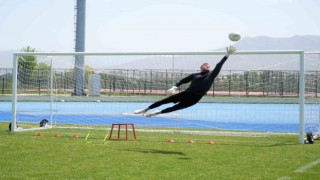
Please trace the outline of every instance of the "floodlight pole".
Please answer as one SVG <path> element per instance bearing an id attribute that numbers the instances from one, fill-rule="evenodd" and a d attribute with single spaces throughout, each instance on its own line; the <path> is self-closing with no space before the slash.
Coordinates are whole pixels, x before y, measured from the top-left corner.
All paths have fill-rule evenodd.
<path id="1" fill-rule="evenodd" d="M 76 17 L 76 26 L 75 47 L 75 51 L 78 52 L 84 52 L 85 50 L 85 26 L 86 6 L 86 0 L 77 0 L 76 8 L 77 12 Z M 85 63 L 84 56 L 82 55 L 77 55 L 75 56 L 74 79 L 74 90 L 73 95 L 78 96 L 84 96 L 85 94 L 84 90 L 85 86 L 84 84 L 85 80 Z"/>

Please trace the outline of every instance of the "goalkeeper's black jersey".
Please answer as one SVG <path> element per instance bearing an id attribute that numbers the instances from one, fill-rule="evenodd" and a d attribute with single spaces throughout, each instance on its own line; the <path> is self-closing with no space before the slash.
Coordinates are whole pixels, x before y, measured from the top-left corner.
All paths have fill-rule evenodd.
<path id="1" fill-rule="evenodd" d="M 191 82 L 190 86 L 185 90 L 201 96 L 205 95 L 212 85 L 215 79 L 219 73 L 223 65 L 228 58 L 227 56 L 224 56 L 221 60 L 216 66 L 215 69 L 209 72 L 204 72 L 194 73 L 186 77 L 179 81 L 176 85 L 178 87 L 183 84 L 185 84 Z"/>

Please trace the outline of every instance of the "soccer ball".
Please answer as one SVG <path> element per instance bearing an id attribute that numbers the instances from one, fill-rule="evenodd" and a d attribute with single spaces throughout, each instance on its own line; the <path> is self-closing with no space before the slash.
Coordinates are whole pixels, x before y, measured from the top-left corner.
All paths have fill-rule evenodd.
<path id="1" fill-rule="evenodd" d="M 229 35 L 229 39 L 232 41 L 239 41 L 241 39 L 241 35 L 238 33 L 232 32 L 234 33 L 230 33 Z"/>

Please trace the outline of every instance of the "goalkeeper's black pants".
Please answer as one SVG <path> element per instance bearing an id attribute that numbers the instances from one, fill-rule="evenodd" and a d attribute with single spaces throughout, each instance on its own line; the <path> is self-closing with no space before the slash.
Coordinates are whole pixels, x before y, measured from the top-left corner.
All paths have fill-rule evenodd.
<path id="1" fill-rule="evenodd" d="M 163 113 L 167 113 L 178 110 L 186 108 L 191 106 L 197 103 L 203 97 L 202 95 L 198 95 L 188 91 L 184 91 L 177 94 L 173 95 L 161 100 L 156 102 L 149 106 L 149 109 L 152 109 L 160 106 L 164 104 L 173 103 L 175 103 L 175 105 L 171 107 L 165 109 L 160 112 Z"/>

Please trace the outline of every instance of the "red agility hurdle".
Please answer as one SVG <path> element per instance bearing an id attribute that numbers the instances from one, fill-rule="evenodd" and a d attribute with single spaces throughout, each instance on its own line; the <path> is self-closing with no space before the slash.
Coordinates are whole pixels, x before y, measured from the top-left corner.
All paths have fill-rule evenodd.
<path id="1" fill-rule="evenodd" d="M 125 126 L 126 136 L 125 140 L 128 140 L 128 126 L 131 126 L 132 128 L 133 133 L 134 135 L 134 139 L 136 139 L 136 134 L 135 130 L 134 125 L 133 123 L 129 124 L 112 124 L 112 127 L 111 128 L 109 140 L 110 140 L 112 139 L 112 135 L 114 127 L 114 126 L 118 126 L 118 134 L 117 138 L 119 141 L 120 137 L 120 132 L 121 126 Z"/>

